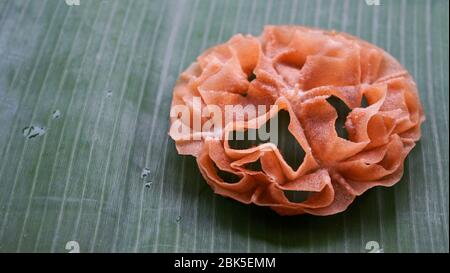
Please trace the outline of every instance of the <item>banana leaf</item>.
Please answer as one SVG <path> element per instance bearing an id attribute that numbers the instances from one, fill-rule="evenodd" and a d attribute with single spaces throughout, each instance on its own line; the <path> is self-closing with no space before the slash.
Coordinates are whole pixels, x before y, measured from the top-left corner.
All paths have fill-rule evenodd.
<path id="1" fill-rule="evenodd" d="M 449 2 L 445 0 L 420 1 L 334 0 L 241 0 L 163 0 L 0 0 L 0 252 L 319 252 L 449 252 L 448 215 L 449 201 L 449 103 Z M 376 187 L 363 194 L 343 213 L 325 217 L 308 216 L 282 217 L 267 208 L 243 204 L 214 194 L 202 178 L 193 157 L 178 155 L 173 141 L 168 137 L 169 113 L 173 87 L 178 76 L 204 49 L 227 40 L 235 33 L 260 34 L 265 24 L 298 24 L 347 32 L 380 46 L 397 58 L 415 78 L 427 118 L 422 127 L 423 136 L 406 160 L 403 179 L 391 188 Z M 280 148 L 289 154 L 295 142 L 283 141 Z"/>

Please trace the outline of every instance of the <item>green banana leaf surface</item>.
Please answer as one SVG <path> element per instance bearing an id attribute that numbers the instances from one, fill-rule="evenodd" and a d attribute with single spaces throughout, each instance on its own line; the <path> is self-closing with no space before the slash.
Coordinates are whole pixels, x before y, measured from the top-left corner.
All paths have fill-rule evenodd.
<path id="1" fill-rule="evenodd" d="M 286 0 L 163 0 L 0 0 L 0 252 L 306 252 L 448 252 L 449 164 L 449 2 L 445 0 L 419 1 L 310 0 L 306 1 Z M 427 119 L 422 127 L 422 137 L 406 160 L 404 176 L 399 183 L 389 188 L 373 188 L 361 196 L 343 213 L 325 217 L 307 216 L 281 217 L 268 208 L 246 205 L 214 194 L 202 177 L 193 157 L 178 155 L 173 140 L 167 135 L 172 91 L 179 74 L 205 49 L 227 40 L 235 33 L 260 34 L 265 24 L 298 24 L 347 32 L 382 47 L 400 61 L 416 80 Z M 289 153 L 292 142 L 283 141 L 280 148 Z"/>

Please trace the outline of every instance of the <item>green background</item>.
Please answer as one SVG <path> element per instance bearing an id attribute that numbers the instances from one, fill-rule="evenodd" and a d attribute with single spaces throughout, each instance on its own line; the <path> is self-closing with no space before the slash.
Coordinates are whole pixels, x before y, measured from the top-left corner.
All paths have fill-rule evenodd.
<path id="1" fill-rule="evenodd" d="M 193 251 L 286 252 L 366 252 L 366 242 L 377 241 L 384 252 L 448 252 L 449 118 L 449 2 L 445 0 L 425 1 L 380 1 L 381 6 L 369 6 L 364 0 L 334 1 L 208 1 L 204 0 L 160 1 L 80 0 L 80 6 L 67 6 L 63 0 L 0 0 L 0 251 L 64 252 L 67 241 L 77 240 L 81 252 L 153 252 Z M 395 187 L 372 189 L 355 201 L 346 212 L 331 217 L 280 217 L 269 209 L 245 205 L 213 194 L 200 175 L 193 158 L 178 155 L 173 142 L 167 135 L 169 109 L 174 83 L 178 75 L 207 47 L 227 40 L 236 32 L 259 34 L 265 24 L 287 24 L 291 23 L 335 29 L 359 36 L 385 49 L 398 59 L 416 79 L 427 119 L 423 126 L 423 137 L 408 158 L 403 179 Z M 44 135 L 29 139 L 23 137 L 22 128 L 31 125 L 48 128 Z M 140 176 L 144 167 L 150 168 L 152 185 L 146 187 Z M 58 109 L 62 115 L 54 120 L 51 113 Z M 292 143 L 284 142 L 281 148 L 287 150 Z"/>

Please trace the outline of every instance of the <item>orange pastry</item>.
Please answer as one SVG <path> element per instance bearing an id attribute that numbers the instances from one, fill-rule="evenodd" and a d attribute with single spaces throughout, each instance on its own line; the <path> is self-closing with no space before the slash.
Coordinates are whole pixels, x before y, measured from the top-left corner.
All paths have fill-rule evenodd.
<path id="1" fill-rule="evenodd" d="M 175 141 L 178 152 L 196 157 L 199 168 L 206 181 L 217 194 L 230 197 L 244 203 L 270 207 L 282 215 L 294 215 L 306 213 L 317 215 L 329 215 L 344 211 L 355 198 L 374 186 L 392 186 L 402 178 L 404 160 L 421 136 L 420 127 L 424 117 L 415 82 L 406 70 L 390 55 L 378 47 L 348 34 L 296 26 L 267 26 L 260 37 L 237 34 L 225 43 L 209 49 L 205 52 L 181 74 L 173 93 L 172 110 L 182 106 L 189 115 L 189 122 L 180 121 L 179 115 L 171 116 L 171 125 L 180 124 L 185 127 L 181 137 L 175 135 L 173 130 L 169 133 Z M 286 162 L 275 144 L 268 143 L 246 149 L 233 149 L 226 138 L 235 130 L 257 129 L 255 121 L 268 121 L 282 110 L 288 111 L 290 117 L 289 130 L 304 151 L 305 157 L 298 169 L 292 169 Z M 335 128 L 337 112 L 329 102 L 330 96 L 339 99 L 352 110 L 344 121 L 348 139 L 339 137 Z M 205 133 L 203 127 L 208 121 L 208 116 L 203 115 L 200 109 L 210 106 L 221 111 L 222 126 Z M 238 113 L 229 120 L 225 109 L 227 105 L 264 105 L 267 110 L 263 113 L 249 111 L 242 115 Z M 290 202 L 284 191 L 308 192 L 307 200 L 300 202 Z M 218 172 L 230 173 L 238 177 L 238 181 L 225 181 Z M 262 170 L 256 171 L 246 167 L 258 160 Z M 199 121 L 196 127 L 193 121 L 197 117 Z M 367 105 L 362 104 L 363 98 L 367 101 Z"/>

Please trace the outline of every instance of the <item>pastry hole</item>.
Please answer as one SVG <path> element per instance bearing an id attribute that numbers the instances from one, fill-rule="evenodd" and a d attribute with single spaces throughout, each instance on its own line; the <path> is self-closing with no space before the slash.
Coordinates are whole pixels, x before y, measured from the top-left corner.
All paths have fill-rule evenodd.
<path id="1" fill-rule="evenodd" d="M 262 168 L 260 159 L 257 160 L 253 162 L 249 163 L 248 162 L 245 166 L 245 168 L 252 171 L 262 171 Z"/>
<path id="2" fill-rule="evenodd" d="M 259 145 L 268 142 L 261 140 L 258 136 L 258 130 L 260 129 L 248 129 L 244 131 L 234 131 L 230 132 L 229 138 L 228 142 L 230 147 L 233 149 L 239 150 L 248 149 L 255 147 Z M 256 140 L 255 138 L 256 135 Z"/>
<path id="3" fill-rule="evenodd" d="M 269 142 L 268 140 L 264 140 L 259 137 L 263 134 L 260 134 L 260 130 L 266 130 L 268 133 L 270 130 L 270 122 L 265 122 L 267 123 L 257 129 L 253 129 L 251 128 L 244 131 L 233 131 L 229 133 L 229 137 L 228 142 L 229 146 L 233 149 L 240 150 L 253 148 L 265 143 Z"/>
<path id="4" fill-rule="evenodd" d="M 303 161 L 306 154 L 296 139 L 288 129 L 290 118 L 289 112 L 282 110 L 272 118 L 278 118 L 278 127 L 276 130 L 276 135 L 277 141 L 272 143 L 276 144 L 285 161 L 293 170 L 297 170 Z M 268 132 L 271 130 L 269 121 L 266 121 L 267 128 L 251 129 L 244 131 L 236 131 L 230 132 L 228 143 L 231 148 L 236 150 L 247 149 L 259 146 L 259 145 L 270 142 L 269 140 L 263 140 L 259 138 L 259 130 L 265 130 Z"/>
<path id="5" fill-rule="evenodd" d="M 361 108 L 365 108 L 369 106 L 369 104 L 366 97 L 363 95 L 361 101 Z"/>
<path id="6" fill-rule="evenodd" d="M 344 139 L 349 139 L 347 130 L 345 128 L 345 124 L 347 117 L 352 110 L 340 99 L 335 96 L 330 96 L 327 100 L 328 103 L 334 107 L 338 116 L 335 122 L 335 129 L 337 133 L 338 136 Z"/>
<path id="7" fill-rule="evenodd" d="M 248 76 L 247 78 L 249 82 L 251 82 L 256 79 L 256 76 L 252 71 Z"/>
<path id="8" fill-rule="evenodd" d="M 278 143 L 278 147 L 283 157 L 286 162 L 293 170 L 297 170 L 303 161 L 305 155 L 304 151 L 300 145 L 297 140 L 288 129 L 290 121 L 290 117 L 289 112 L 283 110 L 278 113 L 278 134 L 279 138 Z"/>
<path id="9" fill-rule="evenodd" d="M 224 171 L 217 167 L 217 166 L 214 162 L 215 169 L 216 167 L 217 174 L 222 181 L 226 183 L 238 183 L 241 179 L 242 178 L 235 174 L 230 172 Z"/>
<path id="10" fill-rule="evenodd" d="M 220 178 L 226 183 L 238 183 L 241 179 L 238 175 L 228 172 L 218 169 L 217 173 Z"/>
<path id="11" fill-rule="evenodd" d="M 283 190 L 285 196 L 290 202 L 295 203 L 301 203 L 307 200 L 310 195 L 311 192 L 305 191 Z"/>

